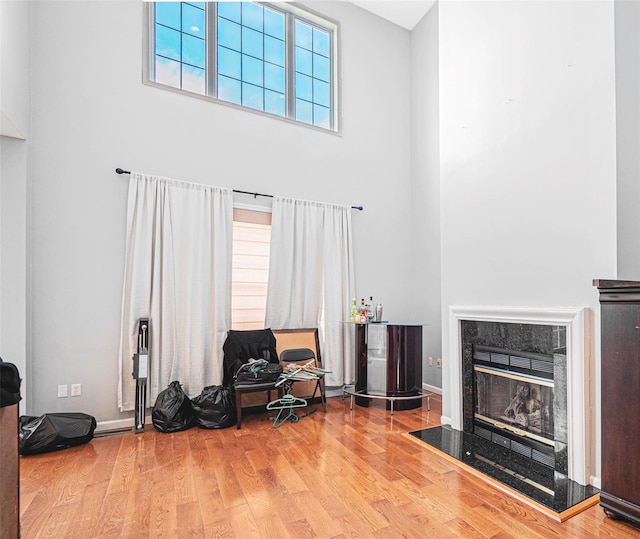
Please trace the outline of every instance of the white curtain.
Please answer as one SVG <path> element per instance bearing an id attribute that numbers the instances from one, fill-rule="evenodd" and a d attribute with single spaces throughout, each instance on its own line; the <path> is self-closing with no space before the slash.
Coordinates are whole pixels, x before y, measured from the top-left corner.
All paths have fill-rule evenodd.
<path id="1" fill-rule="evenodd" d="M 354 376 L 354 366 L 352 340 L 352 327 L 344 321 L 349 321 L 350 301 L 355 291 L 351 228 L 351 210 L 349 206 L 335 205 L 277 197 L 273 198 L 270 262 L 265 325 L 274 329 L 319 328 L 323 367 L 333 371 L 325 377 L 326 386 L 335 386 L 353 382 Z"/>
<path id="2" fill-rule="evenodd" d="M 132 357 L 136 350 L 139 318 L 149 317 L 150 321 L 150 361 L 148 387 L 148 404 L 153 405 L 158 394 L 173 380 L 180 381 L 189 397 L 196 397 L 206 385 L 221 384 L 223 375 L 222 346 L 231 322 L 231 269 L 233 202 L 231 190 L 132 173 L 129 186 L 125 268 L 122 305 L 119 369 L 118 403 L 121 410 L 133 410 L 135 403 L 135 381 L 132 377 Z"/>

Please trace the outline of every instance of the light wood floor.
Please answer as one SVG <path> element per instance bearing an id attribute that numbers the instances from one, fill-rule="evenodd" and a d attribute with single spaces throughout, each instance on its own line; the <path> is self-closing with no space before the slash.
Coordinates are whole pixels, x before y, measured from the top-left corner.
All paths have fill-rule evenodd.
<path id="1" fill-rule="evenodd" d="M 195 428 L 178 434 L 157 433 L 150 424 L 144 434 L 128 433 L 97 438 L 87 445 L 54 453 L 21 458 L 21 515 L 22 537 L 85 538 L 131 537 L 340 538 L 458 537 L 483 538 L 623 538 L 640 537 L 640 530 L 624 522 L 608 520 L 597 505 L 560 524 L 501 492 L 404 436 L 406 432 L 440 424 L 440 398 L 432 398 L 432 408 L 398 412 L 392 418 L 379 402 L 372 407 L 349 410 L 348 399 L 331 398 L 326 415 L 320 410 L 296 423 L 288 422 L 275 430 L 266 414 L 245 416 L 242 429 L 206 430 Z"/>

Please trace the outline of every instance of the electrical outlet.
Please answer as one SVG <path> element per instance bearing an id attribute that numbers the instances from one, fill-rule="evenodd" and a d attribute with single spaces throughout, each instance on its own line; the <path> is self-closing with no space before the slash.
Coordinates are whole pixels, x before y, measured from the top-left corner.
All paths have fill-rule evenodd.
<path id="1" fill-rule="evenodd" d="M 71 384 L 71 396 L 81 396 L 81 384 Z"/>
<path id="2" fill-rule="evenodd" d="M 437 358 L 437 366 L 438 368 L 442 368 L 442 360 L 441 358 Z"/>
<path id="3" fill-rule="evenodd" d="M 433 365 L 433 359 L 432 357 L 428 357 L 428 366 L 432 367 Z"/>
<path id="4" fill-rule="evenodd" d="M 57 397 L 60 398 L 68 397 L 68 387 L 65 383 L 64 385 L 58 385 L 58 392 Z"/>

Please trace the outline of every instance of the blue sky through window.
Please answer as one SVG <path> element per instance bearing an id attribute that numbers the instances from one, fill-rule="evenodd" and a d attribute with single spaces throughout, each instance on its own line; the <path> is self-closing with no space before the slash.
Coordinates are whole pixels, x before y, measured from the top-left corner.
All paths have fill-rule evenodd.
<path id="1" fill-rule="evenodd" d="M 332 35 L 330 31 L 278 9 L 249 2 L 159 2 L 153 4 L 153 26 L 154 80 L 159 83 L 204 95 L 211 95 L 225 101 L 281 116 L 289 116 L 301 122 L 332 129 Z M 213 27 L 207 31 L 207 13 L 210 9 L 215 11 Z M 207 52 L 207 39 L 213 39 L 214 55 Z M 288 35 L 287 16 L 292 17 L 293 34 Z M 287 58 L 287 42 L 292 39 L 292 58 Z M 289 104 L 286 96 L 289 91 L 293 94 Z M 211 88 L 207 88 L 207 80 L 215 82 Z M 213 71 L 211 77 L 206 76 L 208 69 Z"/>
<path id="2" fill-rule="evenodd" d="M 205 33 L 205 18 L 204 3 L 191 3 L 161 2 L 155 4 L 155 81 L 168 85 L 201 94 L 206 94 L 205 73 L 206 52 Z"/>
<path id="3" fill-rule="evenodd" d="M 295 88 L 296 120 L 327 128 L 330 128 L 330 107 L 331 103 L 330 92 L 331 73 L 330 68 L 330 36 L 328 32 L 319 29 L 301 21 L 295 21 L 295 55 L 296 83 Z"/>

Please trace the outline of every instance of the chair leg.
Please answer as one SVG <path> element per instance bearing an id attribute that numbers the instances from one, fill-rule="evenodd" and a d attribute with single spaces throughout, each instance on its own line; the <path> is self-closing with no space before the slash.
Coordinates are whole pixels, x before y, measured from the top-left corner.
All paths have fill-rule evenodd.
<path id="1" fill-rule="evenodd" d="M 241 400 L 242 392 L 240 391 L 236 391 L 236 401 L 237 423 L 237 429 L 241 428 L 242 415 L 242 411 Z"/>
<path id="2" fill-rule="evenodd" d="M 326 413 L 326 399 L 325 392 L 324 377 L 319 381 L 320 387 L 321 399 L 323 410 L 323 412 Z"/>

